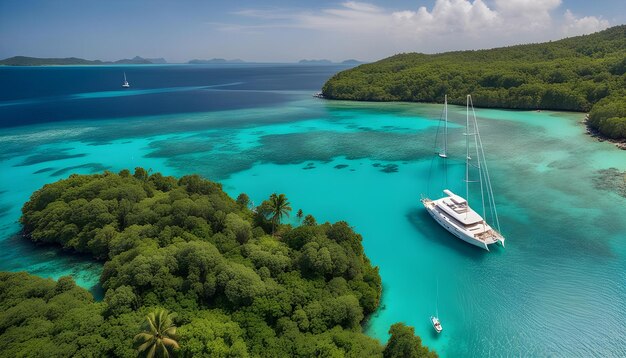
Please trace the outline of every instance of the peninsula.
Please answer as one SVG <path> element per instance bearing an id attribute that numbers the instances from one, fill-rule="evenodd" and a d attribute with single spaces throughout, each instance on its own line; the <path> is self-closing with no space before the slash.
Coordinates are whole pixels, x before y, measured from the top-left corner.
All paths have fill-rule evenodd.
<path id="1" fill-rule="evenodd" d="M 155 339 L 150 332 L 141 332 L 141 324 L 146 318 L 163 330 L 165 349 L 178 356 L 286 357 L 339 356 L 364 357 L 436 357 L 435 353 L 424 347 L 412 328 L 400 323 L 391 326 L 389 342 L 385 346 L 362 333 L 361 325 L 378 307 L 381 295 L 381 281 L 378 271 L 364 254 L 361 238 L 346 222 L 317 224 L 313 215 L 305 215 L 297 227 L 280 222 L 292 209 L 284 194 L 273 194 L 257 207 L 253 207 L 244 193 L 233 201 L 218 184 L 191 174 L 178 179 L 136 168 L 133 174 L 127 170 L 90 175 L 74 175 L 39 189 L 22 208 L 23 236 L 35 242 L 56 245 L 72 252 L 86 254 L 105 262 L 100 281 L 106 293 L 103 302 L 95 302 L 87 291 L 77 286 L 69 276 L 55 282 L 24 273 L 0 273 L 0 309 L 3 313 L 0 330 L 0 356 L 36 356 L 43 350 L 50 356 L 138 356 L 132 342 Z M 140 353 L 151 345 L 137 345 Z"/>
<path id="2" fill-rule="evenodd" d="M 568 38 L 552 42 L 514 46 L 484 50 L 448 52 L 436 54 L 404 53 L 337 73 L 324 84 L 322 92 L 325 98 L 334 99 L 366 101 L 409 101 L 442 103 L 446 93 L 450 104 L 464 104 L 466 94 L 471 93 L 476 106 L 482 107 L 533 110 L 541 109 L 589 112 L 588 124 L 591 129 L 608 138 L 616 140 L 626 140 L 626 88 L 624 84 L 626 73 L 626 24 L 592 34 Z"/>

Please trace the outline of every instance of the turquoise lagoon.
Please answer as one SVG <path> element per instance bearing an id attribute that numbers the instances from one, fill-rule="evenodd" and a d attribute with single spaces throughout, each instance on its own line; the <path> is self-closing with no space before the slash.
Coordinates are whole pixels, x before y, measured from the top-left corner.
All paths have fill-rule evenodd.
<path id="1" fill-rule="evenodd" d="M 625 356 L 626 348 L 626 199 L 618 193 L 625 180 L 626 152 L 586 136 L 578 113 L 477 110 L 506 244 L 487 253 L 453 238 L 429 217 L 419 202 L 421 194 L 437 196 L 445 175 L 439 159 L 433 159 L 433 143 L 442 106 L 429 104 L 335 102 L 310 98 L 311 90 L 277 88 L 262 90 L 282 96 L 279 103 L 179 113 L 37 123 L 3 128 L 0 134 L 0 270 L 25 271 L 54 279 L 71 273 L 82 286 L 96 291 L 101 264 L 48 247 L 36 247 L 18 236 L 20 208 L 36 188 L 74 173 L 88 173 L 142 166 L 174 176 L 196 173 L 221 182 L 231 197 L 245 191 L 257 204 L 274 192 L 285 193 L 295 208 L 314 215 L 318 221 L 348 221 L 362 236 L 366 253 L 380 269 L 384 290 L 380 310 L 367 322 L 366 332 L 384 342 L 390 325 L 399 320 L 413 326 L 425 343 L 443 356 Z M 451 106 L 450 153 L 447 174 L 449 186 L 462 193 L 464 108 Z M 428 319 L 435 309 L 439 282 L 439 312 L 445 331 L 435 336 Z M 113 100 L 125 97 L 117 92 L 108 96 L 94 91 L 95 95 L 83 94 L 68 100 L 79 101 L 95 97 Z M 247 89 L 251 97 L 260 89 Z"/>

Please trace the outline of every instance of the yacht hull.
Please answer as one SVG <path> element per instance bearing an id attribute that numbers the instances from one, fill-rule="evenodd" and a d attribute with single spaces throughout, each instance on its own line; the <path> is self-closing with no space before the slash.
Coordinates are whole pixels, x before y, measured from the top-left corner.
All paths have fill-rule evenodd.
<path id="1" fill-rule="evenodd" d="M 468 243 L 481 248 L 485 250 L 489 251 L 488 245 L 484 242 L 471 237 L 460 230 L 455 226 L 446 221 L 445 215 L 436 212 L 435 206 L 428 202 L 423 201 L 425 207 L 428 212 L 433 219 L 441 226 L 449 232 L 458 238 Z"/>
<path id="2" fill-rule="evenodd" d="M 437 334 L 442 332 L 442 327 L 437 317 L 431 316 L 430 319 L 432 325 Z"/>

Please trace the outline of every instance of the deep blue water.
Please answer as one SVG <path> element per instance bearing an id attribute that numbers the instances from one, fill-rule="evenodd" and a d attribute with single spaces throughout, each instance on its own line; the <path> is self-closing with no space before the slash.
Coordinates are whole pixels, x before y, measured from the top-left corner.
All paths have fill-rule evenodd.
<path id="1" fill-rule="evenodd" d="M 443 356 L 626 356 L 626 198 L 618 194 L 626 168 L 626 152 L 585 136 L 580 113 L 477 110 L 507 248 L 487 253 L 457 240 L 431 220 L 419 202 L 420 194 L 437 195 L 442 172 L 432 163 L 434 141 L 441 105 L 326 101 L 312 98 L 327 78 L 345 66 L 247 65 L 223 66 L 200 65 L 0 68 L 0 92 L 0 270 L 23 270 L 46 277 L 74 276 L 80 285 L 96 291 L 101 264 L 48 247 L 38 247 L 18 237 L 20 208 L 34 190 L 74 173 L 89 173 L 141 166 L 177 176 L 195 172 L 222 183 L 231 197 L 245 191 L 257 204 L 274 192 L 286 193 L 294 208 L 314 215 L 320 221 L 347 220 L 362 235 L 365 252 L 380 269 L 384 289 L 381 307 L 366 326 L 368 334 L 385 341 L 390 324 L 401 320 L 413 326 L 424 342 Z M 464 108 L 450 106 L 449 181 L 453 190 L 461 187 L 462 166 Z M 427 319 L 435 310 L 437 281 L 439 285 L 439 310 L 445 332 L 435 335 Z M 132 87 L 126 91 L 121 88 L 124 70 Z"/>
<path id="2" fill-rule="evenodd" d="M 348 67 L 343 66 L 265 65 L 155 65 L 123 66 L 102 66 L 0 67 L 0 83 L 5 84 L 0 91 L 0 126 L 5 127 L 73 120 L 124 118 L 129 117 L 277 106 L 290 100 L 290 91 L 319 89 L 330 75 Z M 131 85 L 129 89 L 121 89 L 124 71 Z"/>

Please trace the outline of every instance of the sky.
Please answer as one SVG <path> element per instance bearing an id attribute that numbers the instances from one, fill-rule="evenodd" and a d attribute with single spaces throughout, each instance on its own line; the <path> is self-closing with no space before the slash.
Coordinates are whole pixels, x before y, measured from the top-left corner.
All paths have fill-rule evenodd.
<path id="1" fill-rule="evenodd" d="M 360 1 L 236 0 L 106 0 L 0 0 L 0 59 L 18 55 L 41 57 L 79 57 L 89 59 L 114 60 L 139 56 L 150 58 L 163 57 L 170 62 L 185 62 L 191 59 L 223 58 L 262 62 L 290 62 L 302 59 L 316 59 L 373 61 L 402 52 L 436 53 L 452 50 L 481 49 L 533 42 L 540 42 L 599 31 L 608 27 L 626 23 L 626 0 L 364 0 Z"/>

